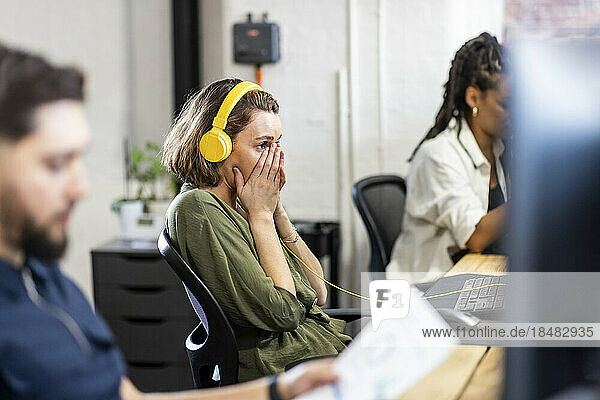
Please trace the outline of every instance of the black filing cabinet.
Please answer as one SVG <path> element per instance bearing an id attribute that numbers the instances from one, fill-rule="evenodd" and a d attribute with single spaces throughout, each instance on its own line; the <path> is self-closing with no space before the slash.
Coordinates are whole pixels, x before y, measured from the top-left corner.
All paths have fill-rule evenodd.
<path id="1" fill-rule="evenodd" d="M 126 360 L 129 378 L 141 391 L 167 391 L 189 389 L 194 387 L 188 360 L 184 345 L 186 337 L 198 323 L 198 319 L 189 303 L 181 282 L 160 255 L 155 241 L 127 240 L 113 240 L 92 250 L 92 258 L 94 297 L 97 312 L 104 317 L 113 332 Z"/>
<path id="2" fill-rule="evenodd" d="M 339 263 L 340 241 L 340 223 L 333 221 L 317 221 L 295 220 L 293 222 L 297 230 L 301 235 L 304 241 L 317 258 L 319 258 L 323 265 L 323 258 L 329 256 L 329 274 L 325 273 L 325 277 L 337 285 L 339 285 Z M 326 287 L 329 293 L 327 308 L 335 308 L 339 307 L 339 290 L 330 287 Z"/>

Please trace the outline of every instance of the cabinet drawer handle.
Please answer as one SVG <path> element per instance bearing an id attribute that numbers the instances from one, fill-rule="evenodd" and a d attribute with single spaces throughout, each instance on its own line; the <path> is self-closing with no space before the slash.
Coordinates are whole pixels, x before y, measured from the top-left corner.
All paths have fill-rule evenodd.
<path id="1" fill-rule="evenodd" d="M 151 324 L 162 323 L 166 321 L 166 318 L 156 317 L 125 317 L 125 321 L 135 324 Z"/>
<path id="2" fill-rule="evenodd" d="M 121 285 L 122 288 L 128 291 L 143 293 L 156 293 L 164 291 L 166 288 L 163 286 L 139 286 L 125 285 Z"/>
<path id="3" fill-rule="evenodd" d="M 119 256 L 123 257 L 122 258 L 133 261 L 156 261 L 161 259 L 162 258 L 158 255 L 154 254 L 124 254 Z"/>
<path id="4" fill-rule="evenodd" d="M 130 366 L 140 368 L 160 368 L 164 367 L 168 364 L 164 362 L 147 362 L 133 361 L 129 361 L 126 363 Z"/>

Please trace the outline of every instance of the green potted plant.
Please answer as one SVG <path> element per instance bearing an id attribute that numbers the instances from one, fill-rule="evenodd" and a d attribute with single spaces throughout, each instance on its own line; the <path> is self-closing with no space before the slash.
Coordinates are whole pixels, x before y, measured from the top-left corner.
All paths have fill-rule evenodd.
<path id="1" fill-rule="evenodd" d="M 120 228 L 120 237 L 125 238 L 131 238 L 152 237 L 157 229 L 157 224 L 161 226 L 168 205 L 173 196 L 171 175 L 165 170 L 160 161 L 160 146 L 148 140 L 143 147 L 134 147 L 129 154 L 127 166 L 127 192 L 125 196 L 112 202 L 111 209 L 119 216 Z M 134 195 L 130 196 L 131 191 Z"/>

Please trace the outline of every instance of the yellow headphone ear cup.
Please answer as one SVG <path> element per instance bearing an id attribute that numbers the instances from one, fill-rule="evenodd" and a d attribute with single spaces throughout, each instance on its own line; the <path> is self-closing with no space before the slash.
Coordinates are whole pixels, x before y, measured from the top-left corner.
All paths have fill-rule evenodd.
<path id="1" fill-rule="evenodd" d="M 262 87 L 252 82 L 244 81 L 235 85 L 229 92 L 221 104 L 217 113 L 213 121 L 211 130 L 205 133 L 201 138 L 199 146 L 201 154 L 208 162 L 220 162 L 226 159 L 232 153 L 232 143 L 231 139 L 224 131 L 229 115 L 239 100 L 248 92 L 252 90 L 258 90 L 262 91 Z"/>
<path id="2" fill-rule="evenodd" d="M 199 146 L 202 155 L 208 162 L 219 162 L 224 160 L 231 154 L 232 146 L 231 138 L 224 132 L 213 128 L 208 132 L 202 136 Z"/>

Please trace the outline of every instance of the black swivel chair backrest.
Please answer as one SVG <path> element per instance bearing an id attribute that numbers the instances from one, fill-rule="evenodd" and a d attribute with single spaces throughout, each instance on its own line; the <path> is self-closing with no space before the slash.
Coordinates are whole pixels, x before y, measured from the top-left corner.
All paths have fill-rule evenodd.
<path id="1" fill-rule="evenodd" d="M 226 385 L 237 383 L 238 379 L 239 358 L 236 338 L 230 324 L 221 308 L 209 290 L 184 260 L 171 242 L 167 233 L 164 229 L 158 239 L 158 247 L 162 256 L 182 281 L 189 298 L 201 322 L 186 339 L 186 347 L 196 388 L 202 388 Z M 218 375 L 214 372 L 218 366 Z"/>
<path id="2" fill-rule="evenodd" d="M 380 175 L 364 178 L 355 183 L 352 190 L 352 197 L 367 230 L 369 238 L 371 255 L 369 265 L 369 272 L 384 272 L 390 258 L 390 254 L 395 241 L 401 232 L 406 196 L 406 185 L 403 178 L 395 175 Z"/>

